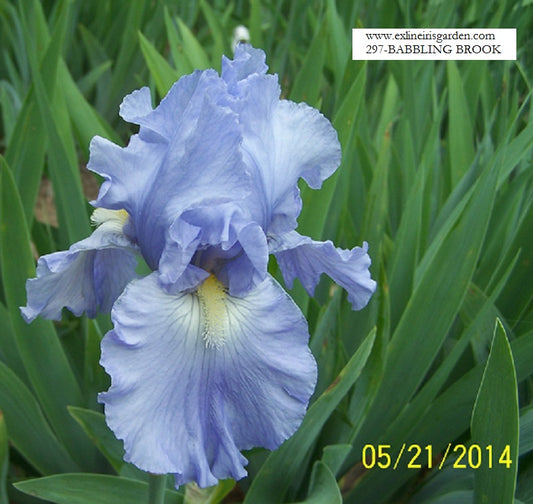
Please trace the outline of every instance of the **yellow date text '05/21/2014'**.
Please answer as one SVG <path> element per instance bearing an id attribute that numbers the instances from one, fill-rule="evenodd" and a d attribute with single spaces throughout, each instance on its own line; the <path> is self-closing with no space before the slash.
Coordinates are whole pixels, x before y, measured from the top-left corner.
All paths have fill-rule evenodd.
<path id="1" fill-rule="evenodd" d="M 419 469 L 426 468 L 431 469 L 437 466 L 440 471 L 448 459 L 454 459 L 450 462 L 454 469 L 479 469 L 483 464 L 490 469 L 498 465 L 508 469 L 512 467 L 511 450 L 509 444 L 496 452 L 491 444 L 484 447 L 477 444 L 468 445 L 448 443 L 444 451 L 434 452 L 433 445 L 407 444 L 403 443 L 398 451 L 388 444 L 366 444 L 362 450 L 362 464 L 365 469 L 391 469 L 396 470 L 402 463 L 409 469 Z"/>

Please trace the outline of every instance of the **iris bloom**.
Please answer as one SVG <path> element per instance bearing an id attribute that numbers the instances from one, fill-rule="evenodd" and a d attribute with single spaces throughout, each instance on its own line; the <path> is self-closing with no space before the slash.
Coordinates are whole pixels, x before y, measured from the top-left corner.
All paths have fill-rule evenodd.
<path id="1" fill-rule="evenodd" d="M 103 338 L 101 362 L 112 379 L 110 389 L 100 395 L 109 427 L 124 443 L 126 460 L 149 472 L 174 474 L 177 486 L 194 480 L 201 487 L 213 485 L 221 478 L 244 478 L 246 461 L 240 451 L 257 446 L 275 449 L 300 426 L 316 382 L 317 366 L 308 346 L 308 328 L 304 316 L 288 294 L 266 271 L 270 252 L 275 255 L 287 286 L 297 277 L 311 296 L 322 272 L 346 289 L 354 310 L 365 306 L 376 287 L 370 276 L 367 246 L 341 251 L 329 241 L 317 242 L 295 231 L 302 204 L 297 182 L 301 176 L 312 188 L 318 188 L 339 166 L 341 154 L 337 136 L 328 119 L 307 105 L 281 100 L 277 76 L 267 74 L 264 52 L 242 44 L 236 48 L 234 60 L 223 58 L 221 75 L 210 69 L 182 77 L 154 110 L 148 87 L 126 96 L 119 111 L 124 119 L 141 127 L 125 149 L 97 136 L 91 141 L 89 169 L 103 177 L 92 220 L 97 227 L 92 235 L 65 250 L 39 258 L 36 278 L 27 282 L 28 303 L 21 311 L 28 322 L 39 316 L 59 320 L 63 306 L 77 315 L 111 311 L 114 328 Z M 135 272 L 136 258 L 141 256 L 153 272 L 139 279 Z"/>

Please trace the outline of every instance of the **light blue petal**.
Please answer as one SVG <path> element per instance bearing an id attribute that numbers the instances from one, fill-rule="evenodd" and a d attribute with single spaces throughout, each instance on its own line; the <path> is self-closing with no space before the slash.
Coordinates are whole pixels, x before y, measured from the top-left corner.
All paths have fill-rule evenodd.
<path id="1" fill-rule="evenodd" d="M 367 253 L 368 247 L 365 241 L 362 247 L 355 247 L 350 250 L 336 248 L 331 241 L 319 242 L 293 231 L 281 236 L 272 237 L 271 250 L 275 255 L 287 286 L 291 288 L 295 277 L 299 279 L 310 296 L 312 296 L 321 274 L 325 273 L 348 292 L 348 299 L 355 310 L 363 308 L 368 302 L 376 288 L 376 282 L 371 279 L 369 268 L 371 263 L 370 257 Z"/>
<path id="2" fill-rule="evenodd" d="M 209 274 L 205 273 L 202 278 L 199 271 L 195 273 L 189 269 L 189 275 L 183 276 L 191 261 L 200 243 L 202 230 L 198 225 L 191 224 L 182 218 L 178 218 L 172 223 L 167 232 L 166 244 L 159 262 L 160 281 L 168 288 L 172 287 L 174 292 L 178 292 L 184 290 L 194 287 Z M 196 277 L 197 283 L 192 283 Z M 192 265 L 198 270 L 198 266 Z"/>
<path id="3" fill-rule="evenodd" d="M 279 100 L 280 90 L 276 76 L 253 74 L 239 83 L 239 98 L 229 104 L 238 114 L 242 129 L 243 141 L 242 147 L 244 159 L 253 178 L 255 191 L 248 200 L 254 218 L 263 226 L 266 232 L 281 233 L 295 229 L 301 208 L 301 201 L 297 184 L 300 177 L 304 179 L 310 187 L 317 189 L 321 187 L 322 182 L 334 172 L 340 163 L 341 151 L 337 135 L 330 122 L 317 110 L 304 103 L 297 104 L 291 101 Z"/>
<path id="4" fill-rule="evenodd" d="M 69 309 L 74 315 L 79 316 L 86 312 L 89 317 L 94 317 L 97 312 L 109 313 L 114 302 L 122 292 L 129 281 L 136 277 L 135 269 L 137 262 L 135 255 L 135 246 L 122 235 L 108 231 L 103 226 L 94 231 L 91 236 L 72 245 L 68 251 L 61 251 L 40 257 L 37 266 L 37 278 L 29 279 L 26 284 L 27 296 L 27 306 L 21 308 L 21 312 L 26 321 L 30 322 L 38 316 L 54 320 L 60 320 L 63 306 Z"/>
<path id="5" fill-rule="evenodd" d="M 157 269 L 165 244 L 167 230 L 182 213 L 195 208 L 212 206 L 242 199 L 250 193 L 250 178 L 242 159 L 240 145 L 242 140 L 237 115 L 228 108 L 217 104 L 217 98 L 224 89 L 223 82 L 214 71 L 198 72 L 179 81 L 157 108 L 147 114 L 146 92 L 141 91 L 131 96 L 123 103 L 123 114 L 141 124 L 141 132 L 132 138 L 129 145 L 122 149 L 100 138 L 94 139 L 91 145 L 90 169 L 100 174 L 104 179 L 96 204 L 108 208 L 125 208 L 131 215 L 131 238 L 138 242 L 145 260 L 152 269 Z"/>
<path id="6" fill-rule="evenodd" d="M 265 62 L 266 56 L 262 50 L 254 48 L 247 44 L 240 44 L 236 47 L 233 61 L 224 56 L 222 58 L 221 78 L 228 84 L 229 91 L 233 93 L 238 92 L 238 83 L 253 74 L 266 74 L 268 67 Z"/>
<path id="7" fill-rule="evenodd" d="M 243 295 L 266 278 L 268 261 L 268 247 L 265 234 L 261 227 L 247 216 L 237 202 L 191 210 L 184 213 L 169 228 L 166 245 L 159 264 L 160 280 L 174 292 L 190 289 L 205 279 L 205 275 L 191 276 L 190 263 L 197 267 L 214 274 L 228 287 L 231 294 L 239 296 Z M 189 268 L 189 275 L 182 276 L 186 268 Z M 195 277 L 197 284 L 190 284 Z"/>
<path id="8" fill-rule="evenodd" d="M 127 234 L 139 247 L 146 262 L 153 270 L 160 269 L 160 279 L 171 292 L 192 288 L 206 276 L 201 269 L 218 274 L 233 295 L 241 295 L 265 278 L 268 252 L 264 235 L 285 233 L 295 229 L 301 208 L 298 180 L 301 176 L 312 188 L 319 188 L 323 180 L 332 174 L 339 164 L 340 148 L 337 136 L 329 121 L 318 111 L 306 105 L 281 100 L 277 76 L 266 75 L 265 52 L 241 44 L 232 61 L 224 58 L 221 77 L 214 70 L 198 71 L 180 79 L 156 108 L 152 108 L 149 90 L 144 88 L 126 97 L 121 106 L 121 116 L 141 126 L 139 134 L 132 137 L 129 145 L 123 149 L 99 138 L 92 141 L 89 168 L 105 177 L 96 204 L 111 209 L 125 208 L 131 216 Z M 229 207 L 239 209 L 238 217 L 226 215 Z M 227 226 L 221 231 L 219 213 Z"/>
<path id="9" fill-rule="evenodd" d="M 153 110 L 151 103 L 151 95 L 149 87 L 144 87 L 134 91 L 125 97 L 120 105 L 119 114 L 126 121 L 131 123 L 140 124 L 148 116 L 152 114 Z"/>
<path id="10" fill-rule="evenodd" d="M 147 144 L 137 135 L 133 135 L 127 147 L 123 148 L 99 136 L 93 137 L 90 144 L 90 157 L 87 167 L 104 178 L 97 199 L 92 203 L 96 206 L 115 210 L 124 209 L 133 217 L 140 212 L 146 192 L 153 183 L 153 178 L 162 164 L 167 151 L 166 144 L 162 143 Z"/>
<path id="11" fill-rule="evenodd" d="M 308 346 L 307 324 L 301 312 L 279 285 L 270 277 L 243 298 L 232 297 L 217 288 L 218 283 L 210 278 L 196 292 L 169 294 L 159 286 L 156 272 L 143 279 L 132 282 L 114 305 L 112 316 L 115 328 L 103 339 L 101 362 L 111 377 L 111 388 L 101 396 L 108 424 L 118 438 L 124 440 L 126 459 L 147 472 L 175 474 L 177 486 L 194 480 L 203 487 L 215 484 L 220 479 L 245 477 L 246 460 L 239 451 L 257 446 L 275 449 L 297 429 L 301 422 L 316 381 L 316 364 Z"/>
<path id="12" fill-rule="evenodd" d="M 140 125 L 139 134 L 143 140 L 150 142 L 165 140 L 170 144 L 176 135 L 186 136 L 193 125 L 190 120 L 198 116 L 205 97 L 209 95 L 214 102 L 217 98 L 226 91 L 216 71 L 212 69 L 203 71 L 196 71 L 189 75 L 181 77 L 172 87 L 156 108 L 152 110 L 150 92 L 146 87 L 136 91 L 125 97 L 120 107 L 120 114 L 123 119 L 129 122 Z"/>
<path id="13" fill-rule="evenodd" d="M 239 230 L 238 239 L 239 246 L 242 251 L 230 261 L 227 261 L 219 266 L 215 271 L 217 275 L 225 285 L 228 285 L 229 293 L 236 296 L 242 296 L 264 280 L 267 274 L 268 260 L 268 246 L 266 237 L 261 227 L 254 222 L 244 226 Z"/>

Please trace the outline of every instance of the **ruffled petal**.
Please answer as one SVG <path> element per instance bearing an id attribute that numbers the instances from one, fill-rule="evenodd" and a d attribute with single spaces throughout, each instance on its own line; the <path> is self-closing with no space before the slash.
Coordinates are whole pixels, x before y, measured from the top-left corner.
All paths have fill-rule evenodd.
<path id="1" fill-rule="evenodd" d="M 145 260 L 153 270 L 160 269 L 162 281 L 178 290 L 194 287 L 191 282 L 203 280 L 201 273 L 188 265 L 213 271 L 196 261 L 203 249 L 214 246 L 216 259 L 230 259 L 227 269 L 215 271 L 223 277 L 232 294 L 241 295 L 265 278 L 266 270 L 265 235 L 286 233 L 296 228 L 301 205 L 298 181 L 301 177 L 313 188 L 319 188 L 323 180 L 334 172 L 340 162 L 340 145 L 331 123 L 317 110 L 307 105 L 281 100 L 277 75 L 266 75 L 265 52 L 240 44 L 232 61 L 224 57 L 221 77 L 214 70 L 198 71 L 179 80 L 155 109 L 151 107 L 149 90 L 144 88 L 126 97 L 121 106 L 121 116 L 140 125 L 140 130 L 124 150 L 98 137 L 92 141 L 89 168 L 103 176 L 104 180 L 96 204 L 111 209 L 125 208 L 131 215 L 131 224 L 127 231 L 130 238 L 138 243 Z M 238 206 L 241 212 L 238 227 L 233 220 L 229 230 L 242 230 L 242 242 L 237 247 L 235 238 L 206 238 L 206 219 L 199 224 L 184 216 L 192 213 L 224 213 L 227 204 Z M 258 240 L 256 248 L 248 238 L 253 233 Z M 238 263 L 246 273 L 239 275 Z M 256 226 L 263 229 L 261 237 Z"/>
<path id="2" fill-rule="evenodd" d="M 139 135 L 133 135 L 127 147 L 122 148 L 108 140 L 98 136 L 93 137 L 90 144 L 90 157 L 87 167 L 104 178 L 97 199 L 92 203 L 96 206 L 115 210 L 124 209 L 132 216 L 137 215 L 142 207 L 145 194 L 152 184 L 157 170 L 162 164 L 167 151 L 166 143 L 154 143 L 148 144 L 141 139 Z"/>
<path id="3" fill-rule="evenodd" d="M 134 91 L 125 97 L 120 105 L 119 114 L 126 121 L 131 123 L 140 124 L 148 116 L 152 114 L 153 110 L 151 103 L 151 95 L 149 87 L 144 87 Z"/>
<path id="4" fill-rule="evenodd" d="M 213 83 L 214 71 L 197 73 L 180 80 L 156 109 L 143 116 L 147 109 L 145 92 L 131 97 L 122 108 L 126 116 L 141 123 L 139 135 L 133 137 L 125 149 L 99 138 L 94 139 L 91 145 L 90 169 L 102 175 L 104 179 L 96 205 L 111 208 L 124 208 L 131 214 L 132 238 L 139 243 L 143 256 L 150 267 L 156 270 L 165 245 L 167 230 L 182 213 L 195 208 L 212 206 L 242 199 L 250 193 L 250 180 L 240 152 L 241 136 L 237 116 L 227 107 L 216 104 L 217 97 L 224 86 L 220 78 Z M 133 110 L 139 108 L 139 116 L 135 116 Z M 155 134 L 159 141 L 152 141 Z"/>
<path id="5" fill-rule="evenodd" d="M 248 44 L 238 44 L 235 49 L 233 61 L 224 56 L 222 58 L 221 78 L 226 82 L 231 93 L 238 93 L 238 83 L 253 74 L 266 74 L 268 67 L 265 62 L 266 58 L 264 51 L 254 48 Z"/>
<path id="6" fill-rule="evenodd" d="M 192 288 L 205 279 L 207 271 L 216 275 L 229 289 L 231 295 L 241 296 L 266 278 L 269 252 L 265 234 L 261 227 L 246 215 L 238 203 L 228 203 L 211 207 L 204 207 L 185 212 L 171 226 L 168 232 L 166 245 L 159 264 L 160 280 L 174 293 Z M 191 269 L 191 263 L 202 270 L 204 274 Z M 197 284 L 190 284 L 196 278 Z"/>
<path id="7" fill-rule="evenodd" d="M 319 242 L 293 231 L 284 235 L 271 238 L 270 249 L 275 255 L 287 286 L 291 288 L 295 277 L 299 279 L 310 296 L 312 296 L 321 274 L 325 273 L 348 292 L 348 299 L 356 311 L 365 307 L 376 288 L 376 282 L 371 279 L 369 268 L 371 263 L 370 257 L 367 253 L 368 247 L 366 242 L 360 247 L 355 247 L 350 250 L 336 248 L 331 241 Z"/>
<path id="8" fill-rule="evenodd" d="M 303 103 L 298 104 L 287 100 L 281 100 L 273 115 L 273 129 L 276 142 L 276 150 L 272 168 L 274 169 L 276 181 L 282 188 L 284 185 L 292 187 L 299 177 L 303 178 L 312 189 L 319 189 L 323 181 L 331 175 L 339 166 L 341 158 L 341 149 L 336 132 L 330 122 L 318 110 Z"/>
<path id="9" fill-rule="evenodd" d="M 152 110 L 150 93 L 147 87 L 133 92 L 124 98 L 120 108 L 120 114 L 123 119 L 140 126 L 139 134 L 144 141 L 159 141 L 163 139 L 170 143 L 177 134 L 182 137 L 187 135 L 194 124 L 191 120 L 197 118 L 201 109 L 205 97 L 209 95 L 212 101 L 218 101 L 218 97 L 225 93 L 225 88 L 215 70 L 210 69 L 202 71 L 198 70 L 188 75 L 181 77 L 172 87 L 156 108 Z"/>
<path id="10" fill-rule="evenodd" d="M 89 237 L 72 245 L 68 251 L 61 251 L 40 257 L 37 266 L 37 277 L 26 282 L 27 298 L 27 306 L 21 308 L 21 312 L 26 321 L 30 322 L 38 316 L 60 321 L 63 307 L 69 309 L 74 315 L 79 316 L 85 312 L 90 317 L 94 317 L 97 312 L 109 313 L 113 304 L 124 289 L 127 283 L 137 276 L 135 272 L 137 261 L 135 254 L 136 248 L 120 231 L 120 219 L 109 217 Z"/>
<path id="11" fill-rule="evenodd" d="M 111 388 L 99 397 L 104 404 L 107 422 L 118 438 L 123 439 L 127 460 L 145 471 L 174 474 L 177 486 L 194 480 L 202 487 L 213 485 L 220 479 L 245 477 L 246 460 L 239 451 L 257 446 L 275 449 L 297 429 L 301 422 L 316 381 L 316 364 L 308 346 L 307 324 L 301 312 L 279 285 L 270 277 L 243 298 L 230 297 L 214 277 L 210 277 L 193 293 L 169 294 L 159 286 L 156 272 L 143 279 L 132 282 L 114 305 L 112 316 L 115 328 L 106 335 L 102 343 L 102 364 L 111 377 Z"/>
<path id="12" fill-rule="evenodd" d="M 238 234 L 239 253 L 231 260 L 223 263 L 215 270 L 217 275 L 227 286 L 231 295 L 240 296 L 244 295 L 264 280 L 267 274 L 268 260 L 268 246 L 266 237 L 261 227 L 255 223 L 251 223 L 241 227 Z"/>
<path id="13" fill-rule="evenodd" d="M 255 218 L 267 232 L 276 233 L 288 232 L 296 228 L 301 206 L 298 184 L 299 178 L 303 178 L 310 187 L 317 189 L 321 187 L 322 182 L 332 174 L 340 164 L 341 150 L 337 135 L 329 120 L 324 117 L 320 112 L 304 103 L 297 104 L 291 101 L 279 100 L 280 90 L 276 75 L 251 74 L 237 84 L 238 93 L 236 99 L 228 104 L 238 113 L 242 131 L 243 141 L 242 146 L 244 159 L 253 178 L 254 192 L 248 199 L 248 203 Z"/>

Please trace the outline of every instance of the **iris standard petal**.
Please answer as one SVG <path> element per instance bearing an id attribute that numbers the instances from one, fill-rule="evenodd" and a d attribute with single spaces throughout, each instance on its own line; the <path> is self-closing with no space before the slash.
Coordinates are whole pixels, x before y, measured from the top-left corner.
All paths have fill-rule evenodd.
<path id="1" fill-rule="evenodd" d="M 215 484 L 219 478 L 244 478 L 246 461 L 239 450 L 260 446 L 274 450 L 300 426 L 316 381 L 316 364 L 308 346 L 307 324 L 301 312 L 279 285 L 270 277 L 243 298 L 232 297 L 222 288 L 222 284 L 211 275 L 194 293 L 169 294 L 159 286 L 156 272 L 147 277 L 130 283 L 112 309 L 114 329 L 103 338 L 101 362 L 111 377 L 111 388 L 99 397 L 104 404 L 107 422 L 118 438 L 123 439 L 127 460 L 144 470 L 156 473 L 174 473 L 177 486 L 194 480 L 203 487 Z"/>
<path id="2" fill-rule="evenodd" d="M 153 108 L 151 102 L 151 95 L 149 87 L 143 87 L 143 88 L 136 90 L 124 97 L 119 109 L 119 114 L 125 121 L 140 125 L 143 120 L 153 112 Z"/>
<path id="3" fill-rule="evenodd" d="M 144 141 L 159 141 L 163 139 L 170 143 L 176 135 L 187 136 L 190 127 L 195 124 L 190 121 L 198 117 L 203 102 L 206 96 L 210 96 L 213 101 L 217 101 L 217 97 L 226 92 L 225 88 L 217 72 L 212 69 L 202 71 L 198 70 L 188 75 L 181 77 L 172 87 L 156 108 L 152 110 L 150 92 L 146 87 L 136 91 L 125 97 L 120 107 L 120 114 L 123 119 L 140 126 L 139 134 Z"/>
<path id="4" fill-rule="evenodd" d="M 146 191 L 152 185 L 158 169 L 161 165 L 167 152 L 166 143 L 153 143 L 149 145 L 137 135 L 133 135 L 127 147 L 123 148 L 102 137 L 96 136 L 90 142 L 90 157 L 87 168 L 104 178 L 97 199 L 92 203 L 96 206 L 115 210 L 124 209 L 132 216 L 138 214 L 142 205 Z"/>
<path id="5" fill-rule="evenodd" d="M 275 255 L 287 286 L 292 287 L 294 279 L 298 278 L 310 296 L 312 296 L 321 274 L 325 273 L 348 292 L 348 299 L 356 310 L 363 308 L 368 302 L 376 288 L 376 282 L 371 279 L 369 269 L 371 262 L 369 255 L 367 254 L 368 246 L 365 241 L 363 247 L 355 247 L 350 250 L 336 248 L 331 241 L 319 242 L 293 231 L 284 235 L 272 237 L 270 244 L 270 249 Z"/>
<path id="6" fill-rule="evenodd" d="M 136 215 L 136 208 L 140 207 L 148 190 L 161 185 L 161 171 L 175 170 L 174 175 L 178 180 L 184 170 L 174 169 L 178 166 L 169 159 L 164 165 L 163 160 L 171 148 L 180 152 L 178 159 L 185 151 L 184 142 L 193 132 L 205 99 L 209 96 L 211 100 L 224 90 L 221 80 L 213 69 L 202 72 L 198 71 L 183 77 L 173 85 L 169 92 L 154 110 L 151 105 L 151 98 L 149 88 L 145 87 L 135 91 L 125 97 L 120 107 L 120 114 L 126 121 L 140 125 L 139 135 L 132 135 L 129 146 L 122 148 L 101 137 L 95 136 L 91 142 L 88 168 L 105 178 L 95 205 L 110 208 L 124 208 L 132 215 Z"/>
<path id="7" fill-rule="evenodd" d="M 233 61 L 223 55 L 222 59 L 221 78 L 227 83 L 230 93 L 238 93 L 238 83 L 252 74 L 266 74 L 268 67 L 265 62 L 266 56 L 262 50 L 253 48 L 250 44 L 238 44 L 235 49 Z"/>
<path id="8" fill-rule="evenodd" d="M 30 322 L 40 315 L 46 319 L 60 320 L 63 306 L 69 309 L 74 315 L 79 316 L 85 311 L 89 317 L 94 317 L 98 311 L 104 313 L 110 312 L 113 304 L 129 281 L 136 277 L 135 269 L 137 262 L 135 254 L 136 247 L 120 232 L 126 220 L 119 212 L 104 210 L 107 214 L 92 235 L 85 239 L 72 245 L 68 251 L 62 251 L 43 256 L 38 261 L 36 278 L 30 279 L 26 282 L 27 298 L 27 306 L 21 308 L 21 312 L 26 321 Z M 101 213 L 96 209 L 97 218 L 101 218 Z"/>
<path id="9" fill-rule="evenodd" d="M 242 296 L 264 280 L 267 274 L 268 260 L 268 246 L 266 237 L 261 227 L 255 223 L 246 224 L 239 230 L 238 239 L 238 244 L 240 248 L 240 252 L 232 260 L 221 263 L 216 270 L 217 275 L 228 287 L 230 294 L 237 296 Z"/>
<path id="10" fill-rule="evenodd" d="M 191 90 L 185 86 L 177 86 L 174 96 L 161 103 L 159 107 L 143 119 L 143 121 L 155 114 L 159 117 L 153 121 L 168 138 L 156 143 L 145 142 L 140 134 L 132 138 L 129 145 L 123 149 L 99 138 L 92 141 L 89 168 L 105 178 L 96 204 L 110 208 L 124 208 L 131 214 L 132 238 L 138 242 L 145 260 L 153 270 L 157 269 L 164 248 L 168 228 L 185 211 L 203 206 L 208 207 L 226 202 L 242 200 L 250 191 L 250 178 L 243 163 L 240 149 L 241 137 L 236 114 L 226 107 L 219 106 L 213 101 L 214 97 L 203 90 L 203 94 L 195 88 L 193 99 L 189 95 Z M 190 98 L 184 110 L 172 110 L 173 115 L 181 114 L 179 120 L 174 116 L 171 124 L 163 124 L 170 112 L 165 111 L 169 103 L 185 101 Z M 205 74 L 200 76 L 197 88 Z M 134 107 L 127 105 L 126 110 Z"/>
<path id="11" fill-rule="evenodd" d="M 228 104 L 238 113 L 243 137 L 242 147 L 244 159 L 253 178 L 255 191 L 248 201 L 255 219 L 262 224 L 266 232 L 282 233 L 295 229 L 297 224 L 296 220 L 301 210 L 301 200 L 299 194 L 298 181 L 301 177 L 313 188 L 318 189 L 324 180 L 330 176 L 340 164 L 341 150 L 337 135 L 329 120 L 318 111 L 304 103 L 297 104 L 293 102 L 279 99 L 280 89 L 276 76 L 253 74 L 238 83 L 239 94 L 235 100 Z"/>
<path id="12" fill-rule="evenodd" d="M 242 296 L 254 286 L 263 281 L 267 274 L 268 256 L 268 247 L 265 234 L 259 224 L 252 221 L 242 209 L 238 201 L 214 206 L 199 208 L 185 212 L 171 226 L 167 235 L 167 242 L 159 264 L 160 280 L 174 292 L 189 289 L 199 284 L 205 277 L 192 270 L 190 263 L 206 272 L 214 273 L 228 288 L 232 295 Z M 196 278 L 197 283 L 192 286 L 190 282 Z M 186 268 L 189 270 L 185 276 Z"/>

